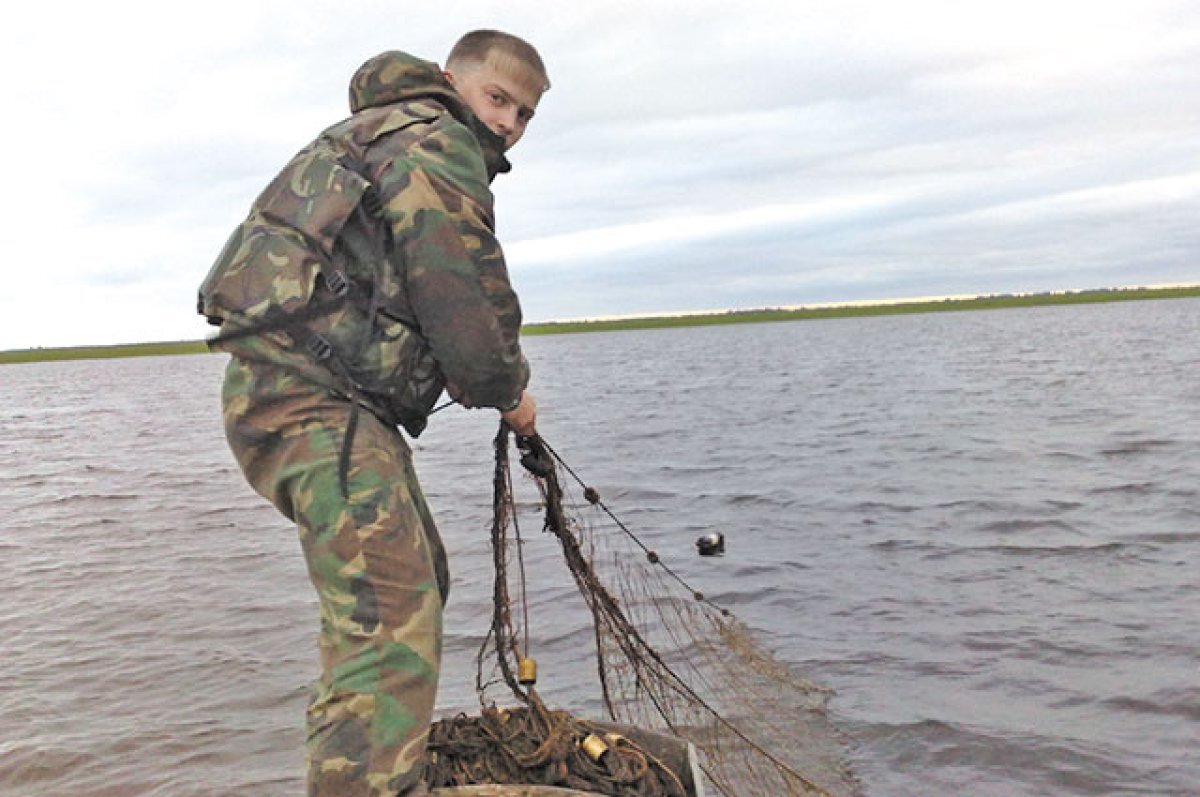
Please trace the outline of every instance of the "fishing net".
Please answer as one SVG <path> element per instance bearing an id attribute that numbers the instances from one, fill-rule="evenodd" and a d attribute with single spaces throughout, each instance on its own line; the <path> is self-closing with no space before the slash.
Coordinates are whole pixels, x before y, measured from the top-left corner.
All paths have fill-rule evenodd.
<path id="1" fill-rule="evenodd" d="M 754 640 L 744 624 L 690 585 L 653 550 L 642 542 L 540 437 L 516 438 L 522 466 L 540 494 L 543 530 L 556 538 L 594 635 L 595 681 L 606 717 L 587 719 L 550 707 L 534 686 L 536 666 L 530 656 L 538 618 L 530 618 L 513 472 L 509 462 L 510 432 L 503 424 L 496 438 L 492 538 L 495 571 L 493 619 L 477 659 L 477 686 L 483 709 L 478 717 L 459 716 L 435 723 L 431 731 L 428 781 L 432 787 L 487 783 L 539 783 L 607 795 L 686 797 L 702 794 L 744 797 L 857 794 L 856 783 L 839 753 L 839 739 L 824 713 L 829 692 L 797 676 Z M 511 693 L 516 706 L 496 708 L 496 691 Z"/>

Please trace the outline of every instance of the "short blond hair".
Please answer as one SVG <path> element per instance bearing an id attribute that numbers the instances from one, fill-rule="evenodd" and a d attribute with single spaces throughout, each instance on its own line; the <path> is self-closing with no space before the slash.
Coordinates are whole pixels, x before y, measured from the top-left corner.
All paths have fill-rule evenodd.
<path id="1" fill-rule="evenodd" d="M 451 72 L 478 67 L 488 62 L 504 71 L 516 71 L 512 68 L 519 64 L 534 73 L 541 85 L 536 87 L 543 92 L 551 87 L 543 61 L 535 48 L 524 40 L 514 35 L 495 30 L 481 29 L 464 34 L 455 44 L 446 59 L 446 69 Z"/>

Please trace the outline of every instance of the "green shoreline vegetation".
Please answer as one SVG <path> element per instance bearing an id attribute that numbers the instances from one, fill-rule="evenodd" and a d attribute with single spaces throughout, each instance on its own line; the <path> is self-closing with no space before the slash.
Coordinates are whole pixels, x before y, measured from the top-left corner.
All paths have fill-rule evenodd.
<path id="1" fill-rule="evenodd" d="M 734 310 L 707 313 L 570 321 L 560 321 L 526 324 L 522 329 L 522 335 L 563 334 L 604 331 L 665 328 L 740 323 L 748 323 L 994 309 L 1123 301 L 1191 298 L 1200 297 L 1200 285 L 1171 287 L 1101 289 L 1030 294 L 1004 294 L 965 298 L 934 299 L 773 309 Z M 0 364 L 142 356 L 162 356 L 203 353 L 209 351 L 203 340 L 96 346 L 23 349 L 0 351 Z"/>

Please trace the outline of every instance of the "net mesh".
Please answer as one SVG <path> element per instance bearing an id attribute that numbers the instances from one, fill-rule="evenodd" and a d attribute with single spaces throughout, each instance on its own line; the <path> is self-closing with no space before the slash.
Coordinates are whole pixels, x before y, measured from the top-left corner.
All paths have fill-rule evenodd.
<path id="1" fill-rule="evenodd" d="M 496 438 L 492 538 L 495 571 L 493 619 L 478 657 L 477 687 L 483 707 L 480 717 L 447 719 L 435 725 L 429 749 L 447 771 L 431 779 L 431 785 L 488 782 L 539 782 L 613 795 L 686 795 L 702 792 L 730 797 L 858 794 L 857 783 L 844 762 L 840 737 L 825 715 L 828 691 L 799 677 L 755 640 L 742 622 L 692 587 L 612 513 L 592 488 L 586 486 L 541 437 L 516 438 L 522 466 L 540 494 L 544 531 L 554 536 L 592 624 L 596 682 L 606 718 L 593 720 L 550 708 L 523 671 L 538 618 L 530 618 L 519 526 L 515 518 L 514 474 L 509 461 L 510 433 L 503 423 Z M 660 731 L 694 746 L 695 784 L 651 744 L 630 742 L 613 727 Z M 514 710 L 496 709 L 497 691 L 508 691 L 518 704 Z M 591 736 L 607 742 L 601 756 L 591 755 L 585 742 Z"/>

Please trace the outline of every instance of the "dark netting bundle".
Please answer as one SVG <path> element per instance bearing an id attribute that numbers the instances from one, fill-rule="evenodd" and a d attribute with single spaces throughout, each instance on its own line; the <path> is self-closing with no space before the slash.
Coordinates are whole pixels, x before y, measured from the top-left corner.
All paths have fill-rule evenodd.
<path id="1" fill-rule="evenodd" d="M 492 539 L 495 571 L 493 620 L 479 655 L 477 685 L 484 711 L 477 717 L 460 716 L 435 723 L 431 732 L 429 782 L 432 787 L 490 783 L 544 784 L 604 795 L 657 795 L 686 797 L 708 793 L 729 797 L 857 794 L 856 781 L 845 766 L 838 735 L 823 713 L 829 692 L 798 677 L 754 640 L 745 625 L 685 582 L 657 553 L 643 544 L 539 437 L 517 439 L 521 462 L 540 492 L 544 530 L 555 537 L 580 597 L 581 621 L 592 623 L 596 669 L 592 672 L 606 716 L 586 719 L 548 708 L 534 686 L 536 666 L 529 657 L 530 620 L 509 456 L 510 433 L 503 424 L 496 438 Z M 491 691 L 505 686 L 519 704 L 511 709 L 496 708 Z"/>

